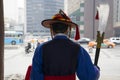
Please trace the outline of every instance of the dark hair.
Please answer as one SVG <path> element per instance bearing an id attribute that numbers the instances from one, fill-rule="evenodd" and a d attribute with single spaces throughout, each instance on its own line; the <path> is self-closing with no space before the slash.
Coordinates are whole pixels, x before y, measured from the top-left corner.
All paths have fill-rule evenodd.
<path id="1" fill-rule="evenodd" d="M 52 24 L 52 28 L 55 33 L 65 33 L 63 32 L 67 31 L 68 27 L 68 25 L 64 23 L 60 22 L 57 22 Z"/>

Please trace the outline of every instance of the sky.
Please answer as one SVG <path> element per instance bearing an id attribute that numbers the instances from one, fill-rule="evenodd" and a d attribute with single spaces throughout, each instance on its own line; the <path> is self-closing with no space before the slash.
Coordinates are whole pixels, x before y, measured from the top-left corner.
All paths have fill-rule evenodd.
<path id="1" fill-rule="evenodd" d="M 18 15 L 17 17 L 18 13 L 18 8 L 21 8 L 19 7 L 24 8 L 24 0 L 3 0 L 4 7 L 3 5 L 4 9 L 4 17 L 12 18 L 13 19 L 17 19 Z"/>

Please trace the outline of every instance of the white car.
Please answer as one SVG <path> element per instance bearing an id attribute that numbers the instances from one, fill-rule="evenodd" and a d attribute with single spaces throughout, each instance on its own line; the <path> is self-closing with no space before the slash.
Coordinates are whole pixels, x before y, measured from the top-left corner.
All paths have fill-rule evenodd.
<path id="1" fill-rule="evenodd" d="M 110 41 L 116 44 L 120 44 L 120 37 L 112 37 L 111 36 Z"/>
<path id="2" fill-rule="evenodd" d="M 91 40 L 88 38 L 82 38 L 78 40 L 78 43 L 89 43 Z"/>

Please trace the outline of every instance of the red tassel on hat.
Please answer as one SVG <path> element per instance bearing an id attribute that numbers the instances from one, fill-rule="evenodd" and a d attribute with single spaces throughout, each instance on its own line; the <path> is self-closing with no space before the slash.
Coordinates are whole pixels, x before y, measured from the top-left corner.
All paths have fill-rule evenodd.
<path id="1" fill-rule="evenodd" d="M 79 40 L 80 38 L 79 27 L 77 25 L 76 28 L 75 40 Z"/>
<path id="2" fill-rule="evenodd" d="M 99 14 L 97 10 L 97 13 L 95 17 L 96 20 L 99 20 Z"/>

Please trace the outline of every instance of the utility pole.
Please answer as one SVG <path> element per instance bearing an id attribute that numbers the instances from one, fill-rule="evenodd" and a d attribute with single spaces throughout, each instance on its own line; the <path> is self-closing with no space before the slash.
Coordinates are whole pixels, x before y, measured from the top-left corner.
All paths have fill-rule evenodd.
<path id="1" fill-rule="evenodd" d="M 93 41 L 95 38 L 95 8 L 96 6 L 95 3 L 96 5 L 95 1 L 97 0 L 93 0 Z"/>
<path id="2" fill-rule="evenodd" d="M 4 17 L 3 4 L 3 0 L 0 0 L 0 80 L 4 80 Z"/>

